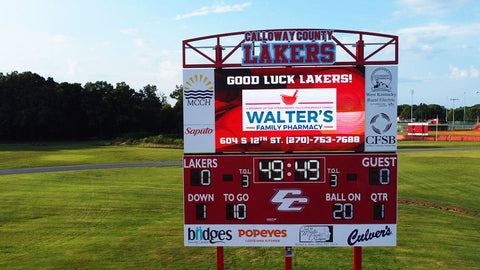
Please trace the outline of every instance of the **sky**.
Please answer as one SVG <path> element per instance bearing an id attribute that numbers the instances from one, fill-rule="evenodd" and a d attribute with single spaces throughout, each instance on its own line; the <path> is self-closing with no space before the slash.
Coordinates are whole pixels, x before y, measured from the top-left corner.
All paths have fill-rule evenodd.
<path id="1" fill-rule="evenodd" d="M 168 96 L 182 81 L 182 41 L 192 38 L 239 31 L 292 28 L 338 29 L 381 33 L 399 36 L 398 92 L 398 104 L 437 104 L 451 108 L 480 104 L 480 0 L 368 0 L 316 1 L 298 0 L 294 1 L 274 0 L 259 1 L 249 0 L 218 1 L 214 0 L 56 0 L 0 0 L 0 72 L 6 74 L 16 71 L 20 72 L 31 71 L 46 78 L 51 77 L 57 82 L 79 83 L 83 85 L 88 82 L 105 81 L 113 85 L 122 81 L 138 91 L 148 84 L 156 85 L 158 90 Z"/>

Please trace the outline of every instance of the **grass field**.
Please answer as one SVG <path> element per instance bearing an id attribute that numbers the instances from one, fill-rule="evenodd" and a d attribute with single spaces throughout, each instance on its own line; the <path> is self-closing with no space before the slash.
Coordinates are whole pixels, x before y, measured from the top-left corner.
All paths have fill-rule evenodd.
<path id="1" fill-rule="evenodd" d="M 21 168 L 83 164 L 104 163 L 127 162 L 158 161 L 181 160 L 183 153 L 183 149 L 167 148 L 151 148 L 131 146 L 107 146 L 97 142 L 62 142 L 60 143 L 48 143 L 40 145 L 24 144 L 0 144 L 0 169 Z"/>
<path id="2" fill-rule="evenodd" d="M 0 176 L 0 269 L 215 269 L 215 248 L 183 247 L 182 186 L 182 167 L 164 167 L 160 168 L 134 168 L 43 173 Z M 455 151 L 413 152 L 399 153 L 399 198 L 397 247 L 377 247 L 363 248 L 363 269 L 480 269 L 480 168 L 480 150 Z M 40 145 L 0 145 L 0 168 L 137 161 L 181 160 L 182 149 L 169 149 L 96 145 L 91 143 Z M 352 269 L 353 248 L 294 248 L 293 269 Z M 283 248 L 252 248 L 232 247 L 225 249 L 225 269 L 283 269 Z M 400 142 L 399 148 L 420 147 L 432 147 L 429 143 L 412 145 L 408 142 Z M 476 145 L 448 143 L 441 147 L 470 146 Z"/>

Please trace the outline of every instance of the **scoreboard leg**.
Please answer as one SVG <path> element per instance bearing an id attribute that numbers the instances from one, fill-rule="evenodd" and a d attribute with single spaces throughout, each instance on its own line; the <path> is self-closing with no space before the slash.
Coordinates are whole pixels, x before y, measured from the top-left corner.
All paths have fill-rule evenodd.
<path id="1" fill-rule="evenodd" d="M 362 268 L 362 247 L 354 247 L 354 254 L 353 258 L 354 262 L 353 263 L 353 270 L 361 270 Z"/>
<path id="2" fill-rule="evenodd" d="M 285 247 L 285 270 L 292 270 L 292 263 L 293 251 L 292 247 Z"/>
<path id="3" fill-rule="evenodd" d="M 221 270 L 225 269 L 223 267 L 223 246 L 218 246 L 217 249 L 217 270 Z"/>

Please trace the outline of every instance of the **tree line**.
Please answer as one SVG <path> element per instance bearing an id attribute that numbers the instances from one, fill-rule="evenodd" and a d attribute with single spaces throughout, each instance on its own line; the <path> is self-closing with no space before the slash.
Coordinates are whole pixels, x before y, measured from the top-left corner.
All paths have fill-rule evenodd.
<path id="1" fill-rule="evenodd" d="M 455 108 L 456 109 L 448 108 L 435 104 L 428 104 L 421 103 L 418 105 L 413 105 L 413 119 L 418 122 L 424 122 L 429 120 L 438 118 L 442 122 L 459 121 L 468 122 L 472 123 L 477 122 L 480 116 L 480 104 L 472 106 Z M 412 105 L 398 105 L 398 117 L 401 119 L 410 119 L 412 112 Z"/>
<path id="2" fill-rule="evenodd" d="M 148 85 L 137 91 L 124 82 L 118 83 L 114 86 L 104 81 L 90 82 L 83 85 L 76 83 L 57 83 L 50 77 L 46 79 L 39 75 L 31 72 L 14 72 L 7 74 L 0 73 L 0 140 L 58 140 L 100 138 L 113 138 L 127 134 L 143 134 L 147 135 L 166 134 L 181 134 L 183 126 L 182 106 L 180 101 L 172 107 L 167 101 L 167 97 L 163 94 L 159 94 L 155 85 Z M 178 93 L 178 89 L 171 95 L 174 99 Z"/>
<path id="3" fill-rule="evenodd" d="M 104 81 L 90 82 L 83 85 L 76 83 L 57 83 L 50 77 L 46 79 L 39 75 L 31 72 L 13 72 L 8 74 L 0 73 L 0 140 L 73 140 L 95 138 L 110 138 L 141 135 L 148 136 L 161 134 L 182 137 L 183 125 L 183 89 L 181 85 L 176 87 L 170 97 L 177 100 L 173 107 L 168 103 L 165 94 L 159 92 L 155 85 L 147 85 L 138 91 L 123 82 L 113 85 Z M 476 122 L 480 114 L 480 105 L 452 110 L 436 104 L 427 105 L 422 103 L 418 105 L 413 105 L 413 118 L 417 121 L 425 121 L 436 118 L 452 121 L 455 114 L 455 121 L 465 121 Z M 398 118 L 410 119 L 411 111 L 410 105 L 398 105 Z"/>

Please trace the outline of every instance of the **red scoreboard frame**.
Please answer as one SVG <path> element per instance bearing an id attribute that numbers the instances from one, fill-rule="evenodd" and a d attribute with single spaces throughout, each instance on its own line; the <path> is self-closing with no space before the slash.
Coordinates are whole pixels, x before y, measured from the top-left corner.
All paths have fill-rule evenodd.
<path id="1" fill-rule="evenodd" d="M 246 245 L 311 246 L 364 246 L 375 245 L 390 246 L 396 244 L 397 198 L 397 154 L 321 154 L 297 153 L 295 154 L 249 154 L 209 155 L 189 155 L 184 157 L 184 192 L 186 245 L 201 245 L 242 246 Z"/>
<path id="2" fill-rule="evenodd" d="M 309 29 L 276 29 L 230 33 L 197 38 L 183 41 L 184 92 L 184 242 L 185 246 L 395 246 L 397 226 L 397 165 L 396 142 L 397 72 L 398 56 L 398 37 L 384 34 L 341 30 Z M 385 54 L 379 53 L 394 46 L 394 58 L 381 59 Z M 349 50 L 350 34 L 358 36 L 354 52 Z M 226 45 L 222 40 L 235 40 L 235 36 L 239 36 L 237 43 Z M 204 63 L 191 63 L 187 59 L 196 59 L 203 59 Z M 241 62 L 233 60 L 234 56 L 240 56 Z M 205 46 L 211 41 L 215 43 L 211 46 Z"/>

